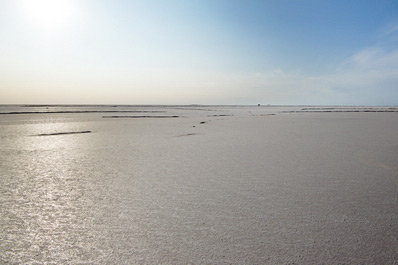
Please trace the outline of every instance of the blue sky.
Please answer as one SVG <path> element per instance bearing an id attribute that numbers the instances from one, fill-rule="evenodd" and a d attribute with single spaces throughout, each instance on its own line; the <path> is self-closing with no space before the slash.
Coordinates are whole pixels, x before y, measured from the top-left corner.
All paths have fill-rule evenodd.
<path id="1" fill-rule="evenodd" d="M 398 0 L 365 1 L 277 0 L 273 1 L 199 0 L 184 1 L 70 0 L 0 0 L 0 103 L 59 104 L 255 104 L 331 104 L 398 105 Z"/>

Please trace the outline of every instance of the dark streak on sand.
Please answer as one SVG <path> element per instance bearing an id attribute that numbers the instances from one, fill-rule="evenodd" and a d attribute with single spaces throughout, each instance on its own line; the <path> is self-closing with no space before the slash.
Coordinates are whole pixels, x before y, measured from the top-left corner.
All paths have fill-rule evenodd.
<path id="1" fill-rule="evenodd" d="M 213 109 L 209 109 L 193 108 L 187 108 L 177 107 L 173 109 L 185 110 L 200 111 L 218 111 Z"/>
<path id="2" fill-rule="evenodd" d="M 35 136 L 48 136 L 61 135 L 76 134 L 91 133 L 91 131 L 81 131 L 77 132 L 63 132 L 57 133 L 43 134 L 39 134 Z"/>
<path id="3" fill-rule="evenodd" d="M 89 113 L 161 113 L 166 111 L 105 111 L 107 110 L 101 111 L 92 111 L 88 110 L 86 111 L 47 111 L 39 112 L 41 111 L 29 112 L 4 112 L 0 113 L 0 115 L 21 114 L 62 114 Z"/>
<path id="4" fill-rule="evenodd" d="M 179 118 L 179 116 L 103 116 L 103 118 Z"/>
<path id="5" fill-rule="evenodd" d="M 233 115 L 222 114 L 220 115 L 208 115 L 208 117 L 220 117 L 233 116 Z"/>
<path id="6" fill-rule="evenodd" d="M 186 134 L 178 135 L 177 137 L 189 136 L 198 135 L 197 133 L 190 133 Z"/>

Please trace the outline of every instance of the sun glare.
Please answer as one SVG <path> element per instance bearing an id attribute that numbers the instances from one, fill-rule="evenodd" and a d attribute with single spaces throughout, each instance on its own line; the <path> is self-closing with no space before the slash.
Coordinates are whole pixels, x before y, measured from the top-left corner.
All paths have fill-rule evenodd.
<path id="1" fill-rule="evenodd" d="M 24 11 L 26 18 L 31 21 L 31 23 L 43 30 L 52 31 L 66 26 L 71 23 L 73 17 L 75 12 L 74 0 L 24 0 L 22 3 L 22 7 Z"/>

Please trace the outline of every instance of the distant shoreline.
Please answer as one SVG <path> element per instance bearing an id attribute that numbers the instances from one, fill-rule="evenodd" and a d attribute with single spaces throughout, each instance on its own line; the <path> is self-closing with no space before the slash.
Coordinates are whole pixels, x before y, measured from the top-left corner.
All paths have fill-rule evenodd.
<path id="1" fill-rule="evenodd" d="M 279 104 L 262 104 L 258 106 L 258 104 L 0 104 L 0 107 L 5 107 L 9 106 L 18 107 L 35 108 L 50 107 L 260 107 L 318 107 L 348 107 L 352 108 L 357 107 L 369 107 L 373 108 L 382 107 L 394 107 L 398 108 L 398 105 L 319 105 L 315 104 L 313 105 L 305 104 L 301 105 Z"/>

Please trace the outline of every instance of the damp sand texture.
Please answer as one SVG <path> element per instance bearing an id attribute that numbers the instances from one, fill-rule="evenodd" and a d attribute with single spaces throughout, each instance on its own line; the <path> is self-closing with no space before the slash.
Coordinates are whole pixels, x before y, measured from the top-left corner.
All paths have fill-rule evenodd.
<path id="1" fill-rule="evenodd" d="M 282 113 L 293 109 L 242 107 L 185 107 L 124 108 L 128 111 L 163 111 L 163 116 L 179 116 L 174 118 L 102 118 L 103 113 L 76 113 L 0 115 L 0 264 L 7 264 L 217 264 L 398 264 L 398 113 L 382 112 L 303 113 L 299 112 Z"/>

